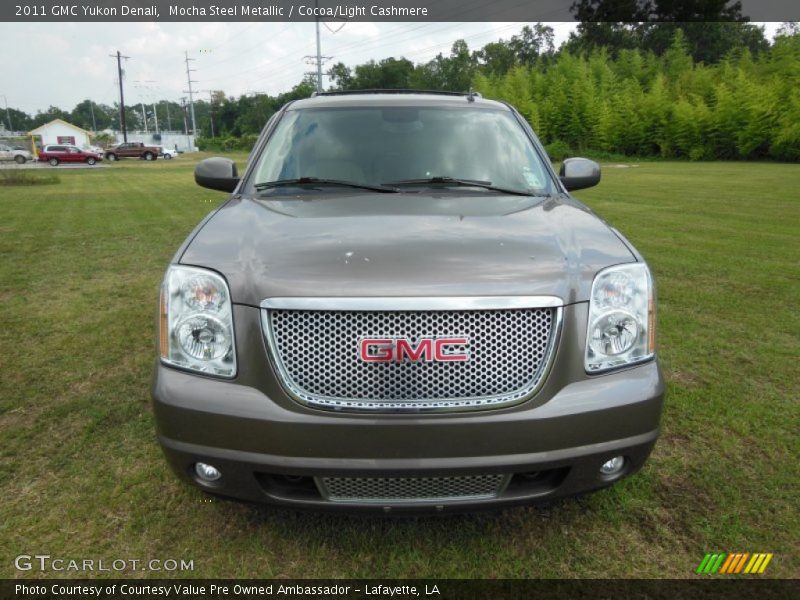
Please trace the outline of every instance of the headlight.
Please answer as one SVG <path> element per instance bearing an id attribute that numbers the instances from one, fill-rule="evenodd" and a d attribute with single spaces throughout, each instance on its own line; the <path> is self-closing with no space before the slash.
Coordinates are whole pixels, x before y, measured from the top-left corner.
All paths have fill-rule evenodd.
<path id="1" fill-rule="evenodd" d="M 214 272 L 193 267 L 171 266 L 166 273 L 161 289 L 159 342 L 161 360 L 170 365 L 218 376 L 233 377 L 236 373 L 236 358 L 230 294 L 225 280 Z"/>
<path id="2" fill-rule="evenodd" d="M 652 358 L 655 353 L 655 311 L 652 279 L 647 266 L 641 263 L 635 263 L 607 268 L 597 274 L 594 280 L 591 293 L 585 359 L 585 368 L 587 372 L 593 373 L 643 361 Z"/>

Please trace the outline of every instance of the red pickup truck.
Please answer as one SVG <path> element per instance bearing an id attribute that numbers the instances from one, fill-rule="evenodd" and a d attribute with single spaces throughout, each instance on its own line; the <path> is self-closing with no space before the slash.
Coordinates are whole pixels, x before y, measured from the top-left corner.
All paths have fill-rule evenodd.
<path id="1" fill-rule="evenodd" d="M 156 160 L 160 152 L 159 146 L 148 146 L 140 142 L 127 142 L 108 148 L 105 153 L 106 160 L 115 161 L 124 158 L 138 158 L 146 160 Z"/>

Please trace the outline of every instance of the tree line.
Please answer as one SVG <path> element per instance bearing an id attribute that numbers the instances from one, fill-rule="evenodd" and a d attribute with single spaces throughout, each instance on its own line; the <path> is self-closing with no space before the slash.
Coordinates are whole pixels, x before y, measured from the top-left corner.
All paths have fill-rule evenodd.
<path id="1" fill-rule="evenodd" d="M 396 57 L 350 66 L 338 62 L 327 70 L 330 91 L 403 88 L 451 91 L 479 90 L 484 96 L 510 102 L 525 116 L 554 155 L 570 152 L 592 152 L 699 159 L 759 159 L 800 160 L 800 32 L 795 24 L 784 24 L 771 44 L 760 27 L 743 21 L 689 22 L 611 22 L 612 13 L 597 13 L 607 4 L 593 0 L 583 0 L 575 5 L 576 14 L 587 20 L 556 50 L 553 29 L 540 23 L 527 26 L 508 40 L 499 39 L 472 51 L 464 40 L 456 40 L 448 54 L 441 53 L 423 64 Z M 223 91 L 213 92 L 211 99 L 194 102 L 201 146 L 249 149 L 268 118 L 287 101 L 310 96 L 316 83 L 308 77 L 287 92 L 279 95 L 255 94 L 229 98 Z M 30 129 L 57 117 L 88 129 L 118 129 L 118 107 L 84 101 L 69 112 L 53 107 L 32 116 L 10 108 L 15 129 Z M 184 130 L 185 108 L 174 102 L 163 101 L 148 105 L 125 106 L 129 129 L 142 129 L 142 107 L 152 129 L 154 111 L 161 129 Z M 737 14 L 720 14 L 720 19 L 735 18 Z"/>

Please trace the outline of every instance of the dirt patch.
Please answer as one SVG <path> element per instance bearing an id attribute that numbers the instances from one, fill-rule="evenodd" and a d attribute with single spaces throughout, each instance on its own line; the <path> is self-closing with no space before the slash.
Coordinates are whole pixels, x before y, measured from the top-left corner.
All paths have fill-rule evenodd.
<path id="1" fill-rule="evenodd" d="M 666 377 L 668 381 L 685 387 L 696 387 L 705 385 L 705 383 L 700 376 L 693 372 L 687 370 L 677 369 L 670 369 L 666 371 Z"/>

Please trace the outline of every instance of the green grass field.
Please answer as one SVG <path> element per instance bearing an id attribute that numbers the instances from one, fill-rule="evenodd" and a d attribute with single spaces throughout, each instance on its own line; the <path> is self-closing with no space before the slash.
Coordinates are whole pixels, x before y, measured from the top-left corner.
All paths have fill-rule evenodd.
<path id="1" fill-rule="evenodd" d="M 48 554 L 61 558 L 194 560 L 193 577 L 691 577 L 706 551 L 775 552 L 765 577 L 800 577 L 800 412 L 798 405 L 800 338 L 800 165 L 645 162 L 634 168 L 605 167 L 603 184 L 577 195 L 627 235 L 650 262 L 658 283 L 660 356 L 669 385 L 661 439 L 644 471 L 607 491 L 545 507 L 442 518 L 384 519 L 308 514 L 213 499 L 179 482 L 168 469 L 155 442 L 149 388 L 154 352 L 156 293 L 163 270 L 185 235 L 225 196 L 193 185 L 191 157 L 170 161 L 126 161 L 104 169 L 59 171 L 59 185 L 0 187 L 0 345 L 0 577 L 59 575 L 15 571 L 13 560 L 19 554 Z M 125 571 L 114 575 L 159 575 Z"/>

